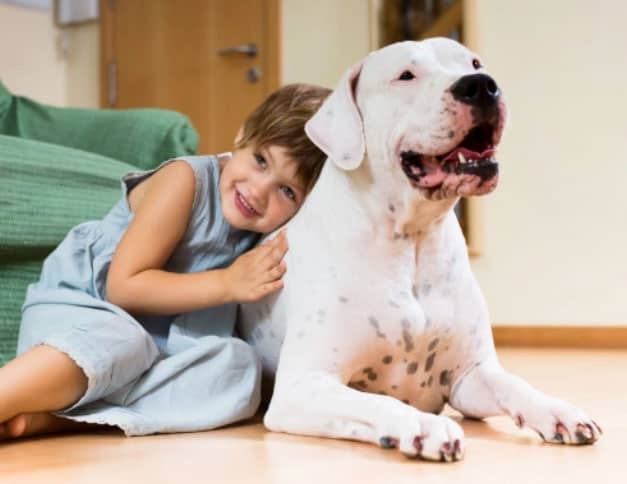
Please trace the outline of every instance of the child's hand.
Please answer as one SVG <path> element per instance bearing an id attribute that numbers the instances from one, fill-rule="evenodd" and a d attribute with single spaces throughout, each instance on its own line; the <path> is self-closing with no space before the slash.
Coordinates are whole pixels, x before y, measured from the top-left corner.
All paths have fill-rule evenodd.
<path id="1" fill-rule="evenodd" d="M 288 249 L 287 237 L 283 229 L 275 238 L 241 255 L 225 271 L 226 288 L 231 300 L 238 302 L 254 302 L 283 287 L 282 278 L 286 270 L 286 265 L 283 258 Z"/>

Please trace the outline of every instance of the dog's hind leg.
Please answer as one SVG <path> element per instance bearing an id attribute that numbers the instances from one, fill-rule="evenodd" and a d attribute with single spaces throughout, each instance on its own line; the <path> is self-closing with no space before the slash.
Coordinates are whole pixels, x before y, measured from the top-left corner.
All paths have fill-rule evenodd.
<path id="1" fill-rule="evenodd" d="M 463 455 L 463 431 L 457 423 L 447 417 L 422 412 L 389 396 L 361 392 L 344 385 L 338 376 L 323 372 L 309 372 L 286 376 L 277 383 L 270 407 L 264 418 L 264 423 L 269 430 L 324 437 L 349 439 L 370 442 L 385 448 L 397 448 L 409 457 L 421 457 L 429 460 L 452 461 L 461 459 Z"/>
<path id="2" fill-rule="evenodd" d="M 499 363 L 491 359 L 472 368 L 453 385 L 449 402 L 451 406 L 466 416 L 474 418 L 481 418 L 500 415 L 510 415 L 519 427 L 527 426 L 535 431 L 546 441 L 552 443 L 579 444 L 592 444 L 600 437 L 601 429 L 583 411 L 568 403 L 540 392 L 522 379 L 503 370 Z"/>

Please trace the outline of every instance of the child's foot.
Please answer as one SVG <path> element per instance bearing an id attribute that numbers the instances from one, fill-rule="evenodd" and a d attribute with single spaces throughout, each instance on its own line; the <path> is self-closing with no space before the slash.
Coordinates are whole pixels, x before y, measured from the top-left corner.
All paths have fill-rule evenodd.
<path id="1" fill-rule="evenodd" d="M 50 433 L 61 432 L 67 430 L 77 430 L 85 427 L 89 425 L 55 416 L 49 413 L 40 412 L 42 413 L 31 413 L 18 415 L 0 424 L 0 440 L 28 437 L 29 436 Z"/>

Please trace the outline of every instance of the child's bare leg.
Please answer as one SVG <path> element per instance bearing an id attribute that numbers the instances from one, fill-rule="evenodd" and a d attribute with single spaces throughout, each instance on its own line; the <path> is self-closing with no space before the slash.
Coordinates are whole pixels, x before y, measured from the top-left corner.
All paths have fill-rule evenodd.
<path id="1" fill-rule="evenodd" d="M 15 432 L 19 435 L 32 435 L 35 429 L 45 432 L 47 426 L 62 425 L 57 417 L 51 416 L 45 417 L 37 414 L 60 410 L 70 406 L 80 399 L 87 389 L 87 379 L 81 368 L 66 354 L 46 345 L 39 345 L 24 353 L 0 368 L 0 434 L 11 437 Z"/>

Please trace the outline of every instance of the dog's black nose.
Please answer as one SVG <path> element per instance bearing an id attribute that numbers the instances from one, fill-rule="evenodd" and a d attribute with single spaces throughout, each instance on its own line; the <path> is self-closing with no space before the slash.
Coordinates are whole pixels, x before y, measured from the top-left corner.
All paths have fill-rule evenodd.
<path id="1" fill-rule="evenodd" d="M 486 108 L 494 106 L 497 102 L 501 94 L 498 86 L 494 80 L 489 76 L 485 74 L 473 74 L 462 77 L 452 85 L 451 91 L 455 99 L 463 103 L 480 108 Z"/>

